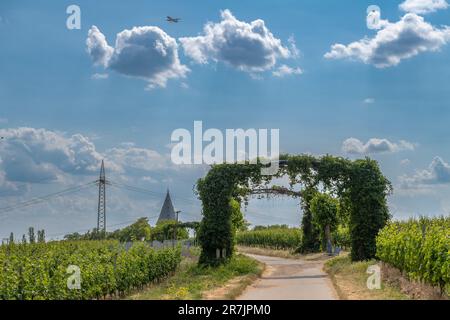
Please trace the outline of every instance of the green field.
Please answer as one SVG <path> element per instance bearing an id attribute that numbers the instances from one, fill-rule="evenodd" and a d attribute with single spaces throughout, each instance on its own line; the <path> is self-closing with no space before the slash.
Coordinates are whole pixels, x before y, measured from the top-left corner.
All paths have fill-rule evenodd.
<path id="1" fill-rule="evenodd" d="M 16 244 L 4 245 L 0 247 L 0 299 L 14 300 L 81 299 L 94 299 L 123 296 L 132 290 L 141 288 L 145 285 L 164 279 L 175 271 L 181 260 L 181 253 L 179 248 L 169 248 L 156 251 L 145 243 L 134 243 L 131 248 L 126 249 L 125 246 L 116 241 L 64 241 L 34 244 Z M 80 272 L 80 289 L 68 289 L 68 279 L 74 279 L 74 272 L 77 267 Z"/>

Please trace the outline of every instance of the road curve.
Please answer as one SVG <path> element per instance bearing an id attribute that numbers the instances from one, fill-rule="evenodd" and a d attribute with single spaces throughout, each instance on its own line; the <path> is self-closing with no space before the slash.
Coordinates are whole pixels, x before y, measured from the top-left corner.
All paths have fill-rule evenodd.
<path id="1" fill-rule="evenodd" d="M 247 288 L 236 300 L 336 300 L 338 297 L 329 278 L 326 273 L 322 271 L 323 261 L 308 261 L 300 259 L 289 259 L 274 257 L 246 254 L 249 256 L 267 265 L 266 269 L 261 278 Z"/>

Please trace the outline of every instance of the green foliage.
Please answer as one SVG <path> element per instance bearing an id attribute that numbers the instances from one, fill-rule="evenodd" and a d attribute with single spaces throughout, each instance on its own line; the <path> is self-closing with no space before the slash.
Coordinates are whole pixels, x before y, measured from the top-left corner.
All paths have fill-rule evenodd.
<path id="1" fill-rule="evenodd" d="M 156 240 L 162 242 L 165 240 L 172 239 L 174 238 L 174 231 L 176 227 L 176 239 L 180 240 L 189 238 L 189 233 L 185 228 L 181 226 L 174 220 L 167 220 L 159 222 L 152 230 L 151 233 L 151 241 Z"/>
<path id="2" fill-rule="evenodd" d="M 161 221 L 153 228 L 149 225 L 148 218 L 140 218 L 134 223 L 124 228 L 111 232 L 98 231 L 95 229 L 84 234 L 74 233 L 65 235 L 64 239 L 69 241 L 84 240 L 101 240 L 105 239 L 114 240 L 119 240 L 120 242 L 147 241 L 157 240 L 162 242 L 174 238 L 174 229 L 177 228 L 177 239 L 188 239 L 189 235 L 188 229 L 192 229 L 196 231 L 199 227 L 199 222 L 194 222 L 178 223 L 174 220 Z"/>
<path id="3" fill-rule="evenodd" d="M 75 233 L 66 234 L 64 237 L 65 240 L 69 241 L 73 241 L 82 240 L 83 235 L 77 232 L 73 232 Z"/>
<path id="4" fill-rule="evenodd" d="M 37 233 L 37 242 L 40 243 L 45 243 L 45 230 L 38 230 Z"/>
<path id="5" fill-rule="evenodd" d="M 332 231 L 332 237 L 334 244 L 334 245 L 346 250 L 350 248 L 351 248 L 351 241 L 350 232 L 349 228 L 343 225 L 339 225 L 333 233 Z"/>
<path id="6" fill-rule="evenodd" d="M 296 249 L 300 246 L 302 239 L 301 230 L 296 228 L 287 228 L 267 227 L 269 228 L 262 229 L 262 228 L 250 231 L 238 232 L 236 236 L 236 240 L 239 245 L 268 248 L 275 249 Z"/>
<path id="7" fill-rule="evenodd" d="M 33 227 L 29 227 L 28 231 L 29 239 L 29 243 L 34 243 L 36 242 L 35 237 L 34 229 Z"/>
<path id="8" fill-rule="evenodd" d="M 376 161 L 367 159 L 352 161 L 338 157 L 326 156 L 319 158 L 307 155 L 292 156 L 284 155 L 279 159 L 288 164 L 280 168 L 279 172 L 274 176 L 261 176 L 262 164 L 223 164 L 212 166 L 207 176 L 197 182 L 197 190 L 203 206 L 203 218 L 199 232 L 199 239 L 202 246 L 202 253 L 199 260 L 201 264 L 215 265 L 226 262 L 232 254 L 234 249 L 234 230 L 232 220 L 231 199 L 245 199 L 253 186 L 270 182 L 272 178 L 288 175 L 292 186 L 301 183 L 308 191 L 317 190 L 320 185 L 327 191 L 334 194 L 345 202 L 352 243 L 351 256 L 353 260 L 366 260 L 374 257 L 376 250 L 375 239 L 379 230 L 384 227 L 389 218 L 386 199 L 391 190 L 390 182 L 383 176 Z M 315 240 L 315 231 L 312 227 L 312 216 L 306 211 L 303 227 L 305 240 L 314 245 Z M 226 251 L 226 256 L 216 259 L 216 253 L 217 249 Z M 309 206 L 308 200 L 305 206 Z"/>
<path id="9" fill-rule="evenodd" d="M 212 265 L 217 265 L 228 261 L 232 255 L 234 250 L 234 239 L 235 235 L 231 217 L 232 213 L 231 200 L 237 198 L 243 190 L 248 189 L 250 180 L 257 181 L 261 181 L 260 170 L 261 166 L 257 165 L 244 165 L 220 164 L 212 167 L 207 176 L 197 182 L 197 188 L 203 207 L 203 219 L 200 226 L 198 237 L 202 247 L 202 251 L 199 260 L 199 264 Z M 218 259 L 216 257 L 217 250 L 226 252 L 225 257 Z"/>
<path id="10" fill-rule="evenodd" d="M 368 260 L 374 258 L 376 253 L 376 237 L 380 229 L 384 227 L 390 218 L 386 202 L 386 198 L 392 189 L 390 182 L 383 176 L 376 161 L 368 159 L 357 160 L 353 163 L 347 190 L 345 195 L 349 198 L 351 212 L 349 225 L 352 244 L 351 257 L 353 261 L 359 261 Z"/>
<path id="11" fill-rule="evenodd" d="M 98 231 L 95 227 L 92 231 L 88 231 L 84 234 L 80 234 L 77 232 L 70 234 L 65 235 L 63 239 L 71 241 L 81 240 L 85 241 L 90 240 L 103 240 L 109 237 L 110 233 L 106 232 L 102 231 L 104 230 Z"/>
<path id="12" fill-rule="evenodd" d="M 259 275 L 262 270 L 262 265 L 255 260 L 246 256 L 237 254 L 233 256 L 228 263 L 217 267 L 207 267 L 198 265 L 195 259 L 185 259 L 174 275 L 157 286 L 152 286 L 129 297 L 134 300 L 198 300 L 205 299 L 205 294 L 217 288 L 225 286 L 227 282 L 237 277 L 240 277 L 239 288 L 227 291 L 224 296 L 216 296 L 226 300 L 235 298 L 246 285 L 250 283 L 254 276 Z"/>
<path id="13" fill-rule="evenodd" d="M 151 236 L 151 226 L 149 225 L 148 218 L 141 218 L 131 225 L 119 230 L 117 230 L 107 236 L 108 239 L 115 239 L 124 242 L 136 241 L 145 240 L 150 240 Z"/>
<path id="14" fill-rule="evenodd" d="M 170 248 L 156 251 L 144 243 L 135 243 L 128 250 L 116 241 L 63 241 L 57 242 L 30 244 L 13 244 L 0 247 L 0 299 L 39 300 L 93 299 L 118 294 L 122 295 L 135 288 L 139 288 L 148 283 L 157 281 L 167 276 L 176 269 L 181 259 L 180 248 Z M 69 265 L 79 266 L 81 273 L 81 290 L 68 290 L 67 281 L 70 274 L 66 273 Z"/>
<path id="15" fill-rule="evenodd" d="M 334 232 L 338 224 L 339 201 L 329 195 L 325 193 L 317 193 L 314 197 L 311 202 L 312 222 L 321 232 L 320 234 L 322 242 L 322 249 L 325 250 L 327 240 L 331 241 L 331 233 Z"/>
<path id="16" fill-rule="evenodd" d="M 255 226 L 253 229 L 253 231 L 263 230 L 280 229 L 289 229 L 291 228 L 287 225 L 283 224 L 284 225 L 277 225 L 259 226 Z"/>
<path id="17" fill-rule="evenodd" d="M 422 218 L 418 220 L 411 220 L 407 222 L 394 222 L 387 225 L 379 234 L 376 241 L 377 247 L 377 257 L 383 261 L 399 269 L 404 272 L 412 279 L 423 281 L 435 286 L 439 286 L 443 290 L 450 287 L 450 217 L 433 219 L 427 218 Z"/>
<path id="18" fill-rule="evenodd" d="M 231 199 L 230 201 L 231 213 L 231 219 L 232 225 L 235 231 L 239 230 L 241 231 L 245 229 L 246 227 L 246 222 L 244 219 L 243 213 L 241 211 L 241 206 L 240 202 L 235 199 Z"/>
<path id="19" fill-rule="evenodd" d="M 303 213 L 302 222 L 302 233 L 303 237 L 302 242 L 300 246 L 297 251 L 301 253 L 312 253 L 320 251 L 320 229 L 315 226 L 313 222 L 311 207 L 311 202 L 317 192 L 318 192 L 315 188 L 309 187 L 302 191 L 301 205 Z"/>

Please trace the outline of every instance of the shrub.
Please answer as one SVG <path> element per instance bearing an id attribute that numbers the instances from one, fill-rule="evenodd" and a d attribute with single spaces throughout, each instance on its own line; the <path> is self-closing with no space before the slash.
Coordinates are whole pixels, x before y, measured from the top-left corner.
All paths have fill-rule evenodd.
<path id="1" fill-rule="evenodd" d="M 134 243 L 132 247 L 127 250 L 123 245 L 116 241 L 64 241 L 58 242 L 27 244 L 16 244 L 4 245 L 0 247 L 0 299 L 16 300 L 83 299 L 93 299 L 118 294 L 122 295 L 135 288 L 139 288 L 148 283 L 157 281 L 167 276 L 176 269 L 181 260 L 181 253 L 179 248 L 169 248 L 156 251 L 145 243 Z M 70 275 L 66 272 L 69 265 L 74 265 L 80 267 L 81 283 L 81 290 L 68 290 L 67 285 L 67 280 Z"/>
<path id="2" fill-rule="evenodd" d="M 439 286 L 443 292 L 450 283 L 450 217 L 445 218 L 422 218 L 418 220 L 411 220 L 407 222 L 395 222 L 391 223 L 381 230 L 377 238 L 377 257 L 381 260 L 397 268 L 406 274 L 412 279 L 426 282 L 434 286 Z"/>

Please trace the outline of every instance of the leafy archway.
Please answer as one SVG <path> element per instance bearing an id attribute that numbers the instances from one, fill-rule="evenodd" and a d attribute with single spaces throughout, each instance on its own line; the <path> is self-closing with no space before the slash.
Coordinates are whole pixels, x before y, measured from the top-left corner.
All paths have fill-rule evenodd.
<path id="1" fill-rule="evenodd" d="M 203 208 L 203 216 L 198 235 L 202 250 L 199 263 L 209 265 L 216 265 L 227 261 L 233 253 L 235 232 L 231 220 L 232 209 L 230 204 L 233 199 L 242 200 L 254 190 L 254 186 L 265 186 L 274 178 L 289 176 L 291 186 L 301 183 L 303 187 L 302 196 L 304 215 L 303 221 L 304 241 L 308 241 L 308 203 L 311 191 L 321 188 L 333 193 L 345 202 L 350 214 L 349 224 L 352 245 L 351 256 L 353 261 L 366 260 L 374 257 L 376 252 L 375 239 L 378 232 L 386 223 L 389 218 L 389 214 L 386 202 L 386 197 L 392 190 L 391 184 L 383 175 L 376 161 L 367 158 L 353 161 L 339 157 L 327 156 L 318 158 L 308 155 L 285 155 L 280 158 L 280 169 L 275 176 L 265 176 L 261 175 L 262 164 L 222 164 L 213 166 L 206 176 L 197 182 L 197 189 Z"/>

